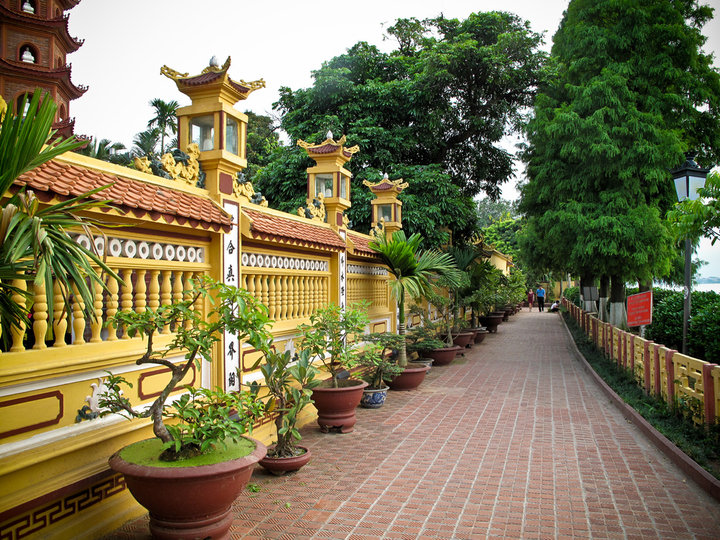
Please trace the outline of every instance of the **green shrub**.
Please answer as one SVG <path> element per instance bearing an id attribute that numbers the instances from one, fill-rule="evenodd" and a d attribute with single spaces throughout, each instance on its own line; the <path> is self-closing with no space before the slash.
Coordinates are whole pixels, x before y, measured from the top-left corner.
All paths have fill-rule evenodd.
<path id="1" fill-rule="evenodd" d="M 580 289 L 576 286 L 566 288 L 563 292 L 563 297 L 566 298 L 575 305 L 580 306 Z"/>
<path id="2" fill-rule="evenodd" d="M 712 291 L 697 291 L 692 293 L 691 300 L 691 319 L 688 331 L 688 354 L 705 361 L 717 361 L 720 357 L 720 336 L 717 331 L 720 326 L 720 295 Z M 682 345 L 684 302 L 683 292 L 659 289 L 654 292 L 653 322 L 647 329 L 646 337 L 665 346 L 675 349 L 680 350 Z M 656 292 L 661 293 L 656 296 Z"/>

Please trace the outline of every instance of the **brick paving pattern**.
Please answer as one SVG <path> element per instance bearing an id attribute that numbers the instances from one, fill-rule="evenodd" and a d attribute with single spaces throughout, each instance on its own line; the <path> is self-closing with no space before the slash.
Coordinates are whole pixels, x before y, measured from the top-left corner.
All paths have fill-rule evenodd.
<path id="1" fill-rule="evenodd" d="M 557 314 L 520 312 L 450 366 L 433 368 L 418 391 L 391 392 L 383 409 L 375 410 L 358 409 L 358 421 L 353 434 L 321 434 L 314 424 L 303 429 L 304 443 L 311 447 L 314 457 L 310 464 L 296 474 L 275 478 L 258 468 L 250 481 L 260 485 L 259 493 L 244 492 L 234 504 L 235 519 L 231 530 L 233 539 L 364 539 L 603 538 L 720 539 L 720 505 L 699 489 L 641 435 L 601 393 L 569 352 L 569 338 Z M 115 540 L 148 538 L 147 517 L 125 525 L 107 538 Z"/>

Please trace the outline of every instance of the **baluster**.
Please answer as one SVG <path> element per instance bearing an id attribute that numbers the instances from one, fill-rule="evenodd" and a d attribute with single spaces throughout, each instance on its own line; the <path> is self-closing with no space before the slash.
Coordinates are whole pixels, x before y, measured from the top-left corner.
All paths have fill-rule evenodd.
<path id="1" fill-rule="evenodd" d="M 254 297 L 255 295 L 255 276 L 254 274 L 250 274 L 246 276 L 243 277 L 246 277 L 246 289 L 250 295 Z"/>
<path id="2" fill-rule="evenodd" d="M 291 274 L 288 278 L 288 318 L 292 319 L 296 318 L 296 277 Z"/>
<path id="3" fill-rule="evenodd" d="M 184 289 L 188 292 L 184 292 L 184 298 L 187 302 L 192 300 L 192 293 L 187 290 L 191 287 L 191 281 L 193 280 L 194 272 L 187 272 L 185 276 L 185 284 Z M 191 319 L 185 320 L 185 328 L 188 329 L 192 328 L 193 323 Z M 196 306 L 195 303 L 191 303 L 188 307 L 189 311 L 195 311 Z"/>
<path id="4" fill-rule="evenodd" d="M 183 271 L 175 271 L 173 274 L 174 279 L 172 287 L 172 301 L 175 303 L 181 302 L 183 299 Z M 174 324 L 171 331 L 177 331 L 177 324 Z"/>
<path id="5" fill-rule="evenodd" d="M 131 311 L 133 306 L 133 298 L 132 269 L 123 269 L 122 274 L 122 278 L 125 284 L 122 286 L 121 303 L 121 311 Z M 123 332 L 122 339 L 130 339 L 126 328 L 123 326 L 122 330 Z"/>
<path id="6" fill-rule="evenodd" d="M 301 277 L 302 281 L 302 300 L 303 318 L 307 317 L 311 314 L 312 310 L 311 301 L 311 296 L 312 292 L 310 284 L 310 276 L 305 275 Z"/>
<path id="7" fill-rule="evenodd" d="M 85 303 L 76 286 L 73 286 L 72 306 L 73 314 L 73 319 L 72 323 L 74 336 L 73 344 L 80 345 L 85 344 L 84 334 L 85 326 L 85 314 L 84 316 Z"/>
<path id="8" fill-rule="evenodd" d="M 276 288 L 275 281 L 276 277 L 273 275 L 268 275 L 268 310 L 269 317 L 273 320 L 275 320 L 275 314 L 277 309 L 276 294 Z"/>
<path id="9" fill-rule="evenodd" d="M 117 312 L 119 296 L 118 297 L 119 285 L 118 280 L 111 276 L 108 276 L 107 281 L 108 294 L 106 314 L 108 320 L 111 320 Z M 113 324 L 109 324 L 107 327 L 108 334 L 107 341 L 115 341 L 118 339 L 117 334 L 117 327 Z"/>
<path id="10" fill-rule="evenodd" d="M 148 306 L 152 311 L 156 311 L 160 305 L 160 270 L 152 270 L 150 273 L 150 277 L 148 291 Z"/>
<path id="11" fill-rule="evenodd" d="M 33 349 L 37 349 L 41 350 L 47 348 L 45 341 L 48 325 L 47 321 L 48 317 L 48 308 L 46 292 L 44 284 L 33 284 L 34 295 L 33 308 L 33 331 L 35 342 Z"/>
<path id="12" fill-rule="evenodd" d="M 134 299 L 135 309 L 136 313 L 145 313 L 147 306 L 147 284 L 145 278 L 146 274 L 146 270 L 142 269 L 138 269 L 136 272 L 136 278 Z"/>
<path id="13" fill-rule="evenodd" d="M 288 291 L 287 276 L 283 274 L 280 278 L 280 309 L 279 320 L 286 320 L 288 311 L 287 303 Z"/>
<path id="14" fill-rule="evenodd" d="M 260 278 L 261 280 L 261 296 L 260 300 L 263 305 L 268 306 L 269 304 L 269 289 L 268 284 L 269 276 L 262 275 Z"/>
<path id="15" fill-rule="evenodd" d="M 55 281 L 53 289 L 53 331 L 55 340 L 53 346 L 54 347 L 62 347 L 66 346 L 65 337 L 68 322 L 67 319 L 67 312 L 65 309 L 65 297 L 63 293 L 63 286 L 59 281 Z"/>
<path id="16" fill-rule="evenodd" d="M 27 325 L 26 321 L 21 319 L 19 322 L 19 328 L 12 324 L 11 329 L 12 347 L 11 345 L 10 352 L 20 352 L 25 350 L 24 348 L 23 341 Z M 26 305 L 26 300 L 25 296 L 15 291 L 10 299 L 23 309 Z M 23 291 L 27 291 L 27 283 L 23 280 L 13 280 L 11 285 Z"/>
<path id="17" fill-rule="evenodd" d="M 93 305 L 95 317 L 91 322 L 91 335 L 90 342 L 93 343 L 102 341 L 101 336 L 103 321 L 102 317 L 103 305 L 103 291 L 102 284 L 93 280 L 94 301 Z"/>
<path id="18" fill-rule="evenodd" d="M 305 318 L 307 316 L 305 302 L 306 291 L 306 287 L 305 276 L 299 275 L 301 276 L 297 276 L 297 316 L 301 318 Z"/>
<path id="19" fill-rule="evenodd" d="M 315 276 L 311 275 L 306 277 L 307 281 L 308 292 L 307 296 L 308 308 L 308 315 L 313 313 L 315 310 Z"/>

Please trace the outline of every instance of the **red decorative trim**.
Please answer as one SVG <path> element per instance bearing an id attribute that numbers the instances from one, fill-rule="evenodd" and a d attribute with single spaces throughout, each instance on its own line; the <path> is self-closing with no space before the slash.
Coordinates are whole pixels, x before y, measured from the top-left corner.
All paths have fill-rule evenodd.
<path id="1" fill-rule="evenodd" d="M 712 376 L 712 372 L 713 368 L 717 367 L 717 364 L 704 364 L 702 372 L 703 380 L 704 404 L 705 420 L 706 424 L 711 425 L 717 421 L 716 416 L 716 401 L 714 380 Z"/>
<path id="2" fill-rule="evenodd" d="M 644 377 L 645 390 L 648 395 L 651 393 L 650 360 L 650 347 L 652 343 L 651 341 L 644 341 L 643 363 Z"/>
<path id="3" fill-rule="evenodd" d="M 661 397 L 661 378 L 660 365 L 659 350 L 661 346 L 660 344 L 653 344 L 654 354 L 653 358 L 654 364 L 654 380 L 655 392 L 658 397 Z"/>
<path id="4" fill-rule="evenodd" d="M 40 531 L 63 520 L 77 516 L 80 512 L 124 491 L 126 486 L 123 474 L 115 474 L 109 470 L 102 472 L 34 499 L 4 512 L 0 513 L 0 538 L 4 540 L 18 540 L 35 535 L 45 537 Z"/>
<path id="5" fill-rule="evenodd" d="M 61 392 L 57 391 L 48 392 L 11 400 L 0 403 L 0 409 L 22 403 L 27 403 L 53 397 L 57 397 L 59 410 L 56 417 L 54 419 L 28 425 L 17 429 L 0 432 L 0 439 L 32 431 L 45 427 L 58 424 L 60 420 L 64 415 L 64 397 Z M 1 534 L 0 538 L 4 538 Z"/>
<path id="6" fill-rule="evenodd" d="M 667 400 L 668 404 L 672 406 L 674 401 L 675 395 L 675 382 L 673 357 L 675 352 L 678 352 L 674 350 L 668 350 L 666 353 L 665 362 L 667 386 Z"/>
<path id="7" fill-rule="evenodd" d="M 219 173 L 219 190 L 220 192 L 228 195 L 233 193 L 233 180 L 232 176 L 226 173 Z"/>

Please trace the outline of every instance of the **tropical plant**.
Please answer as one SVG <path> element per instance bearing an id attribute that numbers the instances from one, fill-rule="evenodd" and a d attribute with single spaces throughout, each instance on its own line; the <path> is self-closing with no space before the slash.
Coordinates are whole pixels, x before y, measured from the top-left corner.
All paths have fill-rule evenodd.
<path id="1" fill-rule="evenodd" d="M 121 151 L 126 149 L 125 145 L 119 142 L 114 143 L 108 139 L 103 139 L 97 140 L 94 136 L 88 144 L 84 147 L 77 150 L 77 153 L 108 162 L 126 165 L 131 162 L 129 154 Z"/>
<path id="2" fill-rule="evenodd" d="M 372 333 L 365 336 L 368 343 L 358 357 L 358 364 L 366 369 L 361 378 L 369 383 L 367 388 L 377 390 L 382 389 L 386 382 L 390 382 L 393 378 L 402 373 L 403 369 L 397 363 L 397 357 L 404 337 L 390 332 Z"/>
<path id="3" fill-rule="evenodd" d="M 105 201 L 87 200 L 105 188 L 100 188 L 63 202 L 43 208 L 32 192 L 21 189 L 3 203 L 0 225 L 0 315 L 3 327 L 3 339 L 10 337 L 9 326 L 24 328 L 33 292 L 29 287 L 15 285 L 16 281 L 29 282 L 53 291 L 53 278 L 58 283 L 65 301 L 66 317 L 72 308 L 67 296 L 72 293 L 82 298 L 81 307 L 88 320 L 95 320 L 96 316 L 93 306 L 95 285 L 105 286 L 103 277 L 96 268 L 118 279 L 97 254 L 75 242 L 68 234 L 68 230 L 79 227 L 91 238 L 98 222 L 91 218 L 80 218 L 79 214 L 105 206 Z M 51 127 L 57 107 L 49 96 L 37 90 L 28 104 L 25 97 L 19 107 L 22 114 L 6 113 L 0 129 L 0 193 L 6 197 L 18 177 L 65 152 L 76 149 L 84 143 L 71 139 L 55 138 Z M 52 294 L 47 294 L 48 324 L 52 324 L 54 299 Z M 13 299 L 13 295 L 19 295 L 27 299 L 22 305 Z"/>
<path id="4" fill-rule="evenodd" d="M 169 407 L 165 405 L 171 393 L 194 365 L 199 369 L 201 360 L 211 361 L 213 349 L 227 331 L 261 351 L 269 351 L 271 338 L 267 328 L 268 321 L 267 308 L 245 290 L 213 281 L 206 276 L 191 282 L 186 299 L 143 311 L 120 311 L 111 319 L 110 324 L 122 326 L 129 335 L 138 335 L 146 340 L 146 351 L 136 362 L 138 366 L 153 365 L 163 366 L 170 371 L 170 380 L 149 408 L 136 410 L 122 392 L 122 385 L 131 386 L 121 375 L 109 374 L 106 384 L 107 388 L 99 403 L 104 410 L 102 414 L 119 413 L 130 418 L 152 418 L 153 432 L 163 444 L 160 459 L 166 461 L 186 459 L 224 445 L 226 440 L 237 441 L 242 434 L 252 431 L 253 422 L 264 413 L 264 406 L 257 396 L 257 389 L 233 393 L 210 389 L 186 387 L 187 393 Z M 168 347 L 160 351 L 154 349 L 154 338 L 165 328 L 174 329 L 175 337 Z M 197 302 L 206 299 L 214 305 L 208 313 L 193 308 Z M 185 351 L 184 360 L 176 364 L 166 357 L 177 350 Z M 166 418 L 178 420 L 170 424 Z M 231 410 L 238 411 L 231 416 Z"/>
<path id="5" fill-rule="evenodd" d="M 427 295 L 431 289 L 431 280 L 439 276 L 444 276 L 448 282 L 452 284 L 457 283 L 459 276 L 457 268 L 449 254 L 435 251 L 420 251 L 419 247 L 423 237 L 416 233 L 407 238 L 403 230 L 393 232 L 391 237 L 379 235 L 369 244 L 370 248 L 377 253 L 379 258 L 394 278 L 390 283 L 390 290 L 398 305 L 398 334 L 402 336 L 406 334 L 405 319 L 405 310 L 406 292 L 412 299 L 417 299 Z M 398 364 L 402 367 L 407 367 L 407 352 L 404 340 L 399 351 Z"/>
<path id="6" fill-rule="evenodd" d="M 131 153 L 133 157 L 155 157 L 156 155 L 158 143 L 160 139 L 160 132 L 158 128 L 150 128 L 136 134 L 133 140 L 133 146 Z"/>
<path id="7" fill-rule="evenodd" d="M 309 350 L 312 357 L 319 358 L 331 376 L 331 384 L 334 389 L 339 387 L 339 374 L 346 369 L 350 369 L 356 365 L 360 345 L 359 338 L 363 333 L 369 321 L 367 313 L 368 302 L 359 302 L 344 308 L 332 303 L 318 309 L 310 317 L 310 324 L 302 324 L 297 328 L 301 334 L 300 348 Z"/>
<path id="8" fill-rule="evenodd" d="M 301 412 L 305 407 L 313 402 L 311 397 L 313 388 L 320 384 L 320 380 L 316 378 L 318 371 L 310 362 L 310 351 L 306 349 L 299 352 L 297 356 L 293 358 L 288 350 L 281 354 L 269 348 L 261 360 L 260 370 L 264 378 L 263 386 L 267 388 L 269 396 L 266 406 L 266 412 L 275 414 L 275 424 L 277 440 L 273 448 L 268 451 L 268 456 L 276 458 L 285 458 L 299 455 L 300 451 L 296 445 L 301 439 L 301 435 L 296 426 Z M 249 385 L 252 392 L 257 393 L 261 386 L 258 382 L 254 382 Z"/>
<path id="9" fill-rule="evenodd" d="M 178 102 L 174 100 L 166 102 L 158 97 L 150 101 L 150 104 L 153 109 L 154 117 L 149 120 L 147 126 L 149 128 L 157 128 L 159 132 L 160 142 L 160 153 L 165 154 L 165 138 L 168 134 L 172 135 L 177 133 L 177 110 L 179 106 Z"/>

